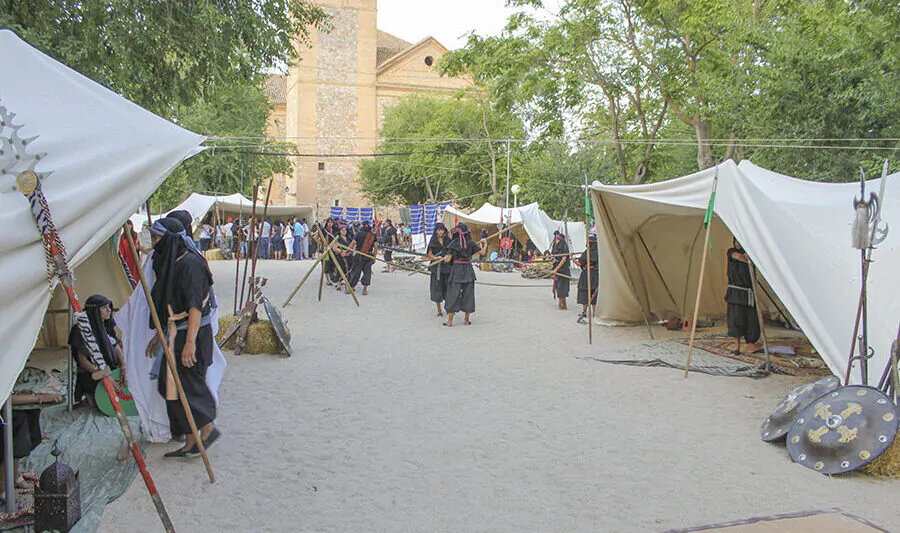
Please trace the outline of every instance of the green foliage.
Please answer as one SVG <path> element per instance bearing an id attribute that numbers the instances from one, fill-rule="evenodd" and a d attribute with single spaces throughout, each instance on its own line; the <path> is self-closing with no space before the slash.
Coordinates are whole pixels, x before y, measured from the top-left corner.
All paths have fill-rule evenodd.
<path id="1" fill-rule="evenodd" d="M 494 139 L 520 138 L 525 134 L 522 124 L 511 115 L 497 112 L 486 103 L 459 95 L 453 98 L 412 96 L 402 99 L 385 111 L 382 134 L 384 140 L 378 147 L 379 156 L 361 163 L 360 182 L 362 192 L 377 204 L 411 204 L 457 198 L 462 205 L 471 205 L 488 200 L 497 201 L 505 185 L 506 163 L 506 145 Z M 519 164 L 515 156 L 511 162 L 514 169 Z"/>
<path id="2" fill-rule="evenodd" d="M 261 83 L 265 69 L 280 65 L 296 57 L 293 40 L 296 35 L 304 42 L 312 26 L 326 26 L 325 12 L 301 0 L 268 0 L 264 1 L 226 0 L 186 1 L 162 0 L 139 2 L 132 0 L 0 0 L 0 27 L 10 28 L 31 44 L 90 78 L 163 117 L 171 118 L 176 107 L 190 104 L 202 97 L 209 99 L 211 90 L 218 86 L 244 82 Z"/>
<path id="3" fill-rule="evenodd" d="M 249 197 L 252 193 L 252 184 L 266 179 L 275 173 L 290 173 L 292 166 L 286 157 L 265 155 L 253 152 L 281 153 L 296 150 L 293 145 L 276 143 L 269 141 L 256 148 L 247 148 L 249 142 L 240 138 L 255 138 L 265 135 L 267 119 L 270 109 L 265 90 L 256 85 L 234 85 L 217 91 L 206 98 L 201 98 L 189 106 L 180 106 L 177 111 L 177 122 L 185 128 L 218 137 L 234 137 L 238 140 L 214 139 L 215 148 L 207 150 L 193 157 L 176 169 L 154 195 L 152 201 L 153 210 L 170 210 L 192 192 L 233 194 L 238 191 Z"/>
<path id="4" fill-rule="evenodd" d="M 717 159 L 749 157 L 775 170 L 809 179 L 853 180 L 858 163 L 874 170 L 898 147 L 897 143 L 811 142 L 829 149 L 778 148 L 783 142 L 755 142 L 751 139 L 897 138 L 900 85 L 898 78 L 900 10 L 889 0 L 569 0 L 548 16 L 539 0 L 512 0 L 508 3 L 524 9 L 510 17 L 504 33 L 496 38 L 471 35 L 465 48 L 444 56 L 442 71 L 450 75 L 469 74 L 485 89 L 499 108 L 521 115 L 530 131 L 543 137 L 606 143 L 597 153 L 606 168 L 616 168 L 617 182 L 638 183 L 671 177 L 711 166 Z M 883 147 L 878 152 L 833 147 L 847 145 Z"/>

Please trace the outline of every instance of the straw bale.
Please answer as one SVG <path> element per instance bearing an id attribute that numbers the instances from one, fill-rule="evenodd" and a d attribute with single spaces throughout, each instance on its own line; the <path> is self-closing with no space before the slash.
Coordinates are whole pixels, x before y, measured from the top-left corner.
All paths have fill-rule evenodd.
<path id="1" fill-rule="evenodd" d="M 900 433 L 891 445 L 886 451 L 873 461 L 862 468 L 865 473 L 874 476 L 879 476 L 895 478 L 900 478 Z"/>
<path id="2" fill-rule="evenodd" d="M 261 320 L 251 324 L 248 331 L 245 347 L 243 353 L 248 354 L 281 354 L 283 350 L 273 328 L 268 320 Z M 231 350 L 235 349 L 236 335 L 232 337 L 225 345 L 221 345 L 221 339 L 226 331 L 237 318 L 233 315 L 224 315 L 219 317 L 219 333 L 216 338 L 222 349 Z"/>
<path id="3" fill-rule="evenodd" d="M 208 261 L 221 260 L 225 259 L 224 255 L 220 249 L 215 248 L 213 249 L 207 250 L 204 254 L 207 260 Z"/>

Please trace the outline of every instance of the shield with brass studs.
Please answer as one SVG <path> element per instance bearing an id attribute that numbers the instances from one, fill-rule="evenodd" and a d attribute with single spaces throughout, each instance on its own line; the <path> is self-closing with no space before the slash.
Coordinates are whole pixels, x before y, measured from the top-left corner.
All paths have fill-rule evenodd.
<path id="1" fill-rule="evenodd" d="M 770 416 L 765 419 L 760 430 L 762 441 L 771 442 L 783 438 L 788 432 L 799 412 L 816 399 L 839 388 L 841 384 L 840 379 L 835 376 L 829 376 L 796 388 L 783 399 L 779 403 Z"/>
<path id="2" fill-rule="evenodd" d="M 889 398 L 877 388 L 862 386 L 849 386 L 834 391 L 819 398 L 802 410 L 788 432 L 787 447 L 791 458 L 797 463 L 824 474 L 841 474 L 856 470 L 874 460 L 892 444 L 898 429 L 897 408 Z"/>

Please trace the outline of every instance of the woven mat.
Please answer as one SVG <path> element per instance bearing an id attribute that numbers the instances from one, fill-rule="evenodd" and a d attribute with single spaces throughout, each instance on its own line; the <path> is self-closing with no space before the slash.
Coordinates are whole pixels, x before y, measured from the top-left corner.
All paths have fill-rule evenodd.
<path id="1" fill-rule="evenodd" d="M 593 360 L 607 363 L 643 366 L 660 366 L 684 370 L 689 347 L 676 341 L 667 340 L 653 343 L 642 343 L 625 350 L 616 350 L 602 353 L 596 356 L 586 357 L 579 357 L 585 360 Z M 691 361 L 691 371 L 699 372 L 721 376 L 758 377 L 765 375 L 762 371 L 752 364 L 723 357 L 701 350 L 694 350 Z"/>
<path id="2" fill-rule="evenodd" d="M 774 336 L 767 339 L 769 348 L 777 346 L 785 346 L 793 348 L 795 355 L 770 354 L 774 372 L 783 374 L 808 378 L 812 380 L 831 375 L 830 370 L 805 337 L 799 336 Z M 720 334 L 707 335 L 697 336 L 694 343 L 696 357 L 697 349 L 722 357 L 760 367 L 766 362 L 764 353 L 732 355 L 735 344 L 734 339 Z M 676 341 L 686 346 L 689 344 L 689 338 L 685 337 Z M 742 348 L 747 349 L 744 344 Z"/>
<path id="3" fill-rule="evenodd" d="M 16 506 L 19 510 L 11 514 L 0 512 L 0 531 L 6 531 L 24 527 L 34 523 L 34 499 L 33 495 L 34 483 L 29 481 L 26 486 L 29 490 L 28 494 L 23 493 L 22 489 L 16 488 Z M 0 510 L 5 511 L 5 501 L 0 506 Z"/>

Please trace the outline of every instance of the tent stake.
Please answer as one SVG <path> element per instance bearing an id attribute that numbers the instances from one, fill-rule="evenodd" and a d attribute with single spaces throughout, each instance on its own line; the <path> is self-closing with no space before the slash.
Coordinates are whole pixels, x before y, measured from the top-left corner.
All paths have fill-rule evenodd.
<path id="1" fill-rule="evenodd" d="M 167 340 L 162 333 L 162 326 L 153 301 L 151 293 L 142 269 L 138 269 L 139 279 L 149 307 L 151 318 L 155 327 L 158 341 L 162 344 L 169 370 L 174 380 L 177 391 L 188 420 L 191 431 L 194 437 L 206 468 L 210 483 L 215 483 L 215 477 L 201 437 L 188 402 L 179 376 L 173 351 Z M 122 226 L 129 248 L 136 262 L 139 262 L 139 256 L 131 235 L 126 226 Z M 170 319 L 169 326 L 172 327 L 173 323 Z"/>

